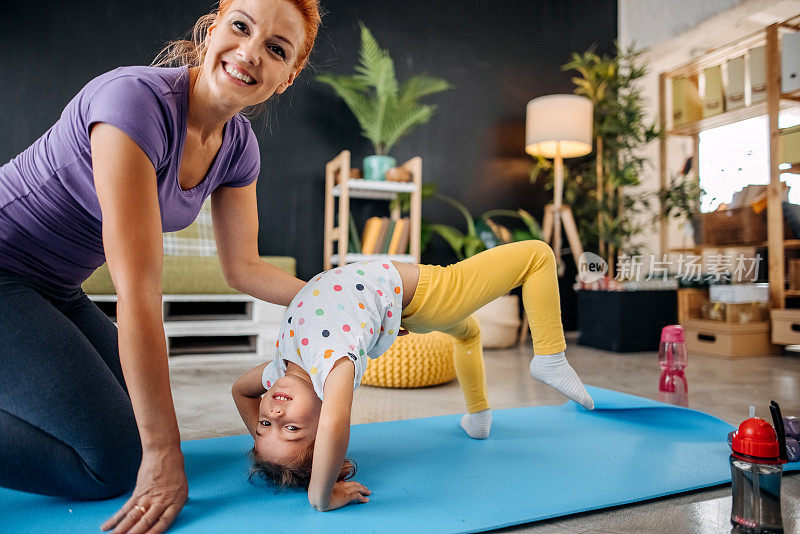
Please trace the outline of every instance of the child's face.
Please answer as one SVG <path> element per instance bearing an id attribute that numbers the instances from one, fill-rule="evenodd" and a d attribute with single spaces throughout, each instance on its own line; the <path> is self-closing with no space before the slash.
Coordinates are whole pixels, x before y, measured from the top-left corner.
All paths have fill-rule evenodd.
<path id="1" fill-rule="evenodd" d="M 256 429 L 255 450 L 260 458 L 280 464 L 287 464 L 299 457 L 306 449 L 311 441 L 315 439 L 322 402 L 317 396 L 311 384 L 293 375 L 287 375 L 276 380 L 270 390 L 262 396 L 259 409 L 259 422 Z"/>

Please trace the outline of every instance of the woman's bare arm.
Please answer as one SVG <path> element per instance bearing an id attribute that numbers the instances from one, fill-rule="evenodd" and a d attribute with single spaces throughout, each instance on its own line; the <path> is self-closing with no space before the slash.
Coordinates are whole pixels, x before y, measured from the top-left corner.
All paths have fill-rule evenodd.
<path id="1" fill-rule="evenodd" d="M 259 408 L 261 397 L 266 391 L 262 383 L 262 376 L 264 369 L 269 362 L 259 365 L 247 371 L 234 382 L 231 392 L 236 406 L 242 419 L 251 435 L 255 438 L 259 415 Z"/>
<path id="2" fill-rule="evenodd" d="M 258 221 L 256 195 L 256 182 L 244 187 L 219 187 L 212 195 L 212 217 L 221 267 L 228 283 L 233 288 L 262 300 L 281 305 L 287 306 L 305 283 L 261 259 L 258 253 Z"/>
<path id="3" fill-rule="evenodd" d="M 179 434 L 170 388 L 167 354 L 161 312 L 162 233 L 154 167 L 139 146 L 122 131 L 108 124 L 98 123 L 91 131 L 92 164 L 96 189 L 103 217 L 103 240 L 106 258 L 118 296 L 117 310 L 120 359 L 142 442 L 143 458 L 133 496 L 123 508 L 102 527 L 107 529 L 116 526 L 116 532 L 126 532 L 138 523 L 155 524 L 160 518 L 158 530 L 166 529 L 184 505 L 188 494 Z M 146 514 L 136 513 L 128 514 L 135 505 L 147 508 Z"/>

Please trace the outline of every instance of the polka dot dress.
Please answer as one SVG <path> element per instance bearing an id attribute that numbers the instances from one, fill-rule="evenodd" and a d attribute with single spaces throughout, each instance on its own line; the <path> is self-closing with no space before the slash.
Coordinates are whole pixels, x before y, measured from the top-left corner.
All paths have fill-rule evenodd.
<path id="1" fill-rule="evenodd" d="M 266 390 L 279 377 L 285 374 L 285 361 L 296 363 L 310 374 L 317 396 L 322 400 L 324 382 L 334 362 L 344 357 L 354 362 L 356 370 L 354 388 L 358 387 L 367 366 L 367 358 L 378 358 L 393 344 L 399 330 L 402 307 L 402 285 L 400 275 L 390 261 L 374 260 L 335 268 L 316 276 L 301 289 L 285 312 L 276 347 L 276 359 L 265 368 L 262 381 Z"/>

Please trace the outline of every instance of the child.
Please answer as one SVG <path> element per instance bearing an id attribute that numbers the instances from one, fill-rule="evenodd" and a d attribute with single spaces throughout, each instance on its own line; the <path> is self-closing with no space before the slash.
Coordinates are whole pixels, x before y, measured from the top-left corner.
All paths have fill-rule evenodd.
<path id="1" fill-rule="evenodd" d="M 307 487 L 311 506 L 322 511 L 338 508 L 352 502 L 368 502 L 369 489 L 349 479 L 356 472 L 353 463 L 345 459 L 349 438 L 350 414 L 354 389 L 359 385 L 369 358 L 377 358 L 391 346 L 401 327 L 416 333 L 442 331 L 454 336 L 454 361 L 458 379 L 466 398 L 468 413 L 461 417 L 461 426 L 469 436 L 480 440 L 489 436 L 491 420 L 478 322 L 469 314 L 521 284 L 523 301 L 532 332 L 534 353 L 529 372 L 536 378 L 552 386 L 591 411 L 594 402 L 563 355 L 566 347 L 561 323 L 555 259 L 551 248 L 543 241 L 525 241 L 495 247 L 449 267 L 405 264 L 382 260 L 350 264 L 321 273 L 301 289 L 287 309 L 278 339 L 276 359 L 244 373 L 231 388 L 238 410 L 255 441 L 253 473 L 270 478 L 279 485 Z"/>

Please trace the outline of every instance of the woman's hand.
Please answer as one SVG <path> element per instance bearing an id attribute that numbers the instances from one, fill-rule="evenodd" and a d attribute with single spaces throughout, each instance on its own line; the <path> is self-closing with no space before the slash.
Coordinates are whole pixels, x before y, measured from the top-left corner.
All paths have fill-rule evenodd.
<path id="1" fill-rule="evenodd" d="M 334 484 L 328 509 L 329 510 L 337 509 L 353 502 L 358 502 L 365 503 L 369 501 L 368 497 L 371 493 L 366 487 L 359 483 L 354 481 L 338 481 Z"/>
<path id="2" fill-rule="evenodd" d="M 181 449 L 177 447 L 155 452 L 144 453 L 133 495 L 118 512 L 101 526 L 102 530 L 113 530 L 114 534 L 162 533 L 166 531 L 187 501 L 188 489 Z"/>

